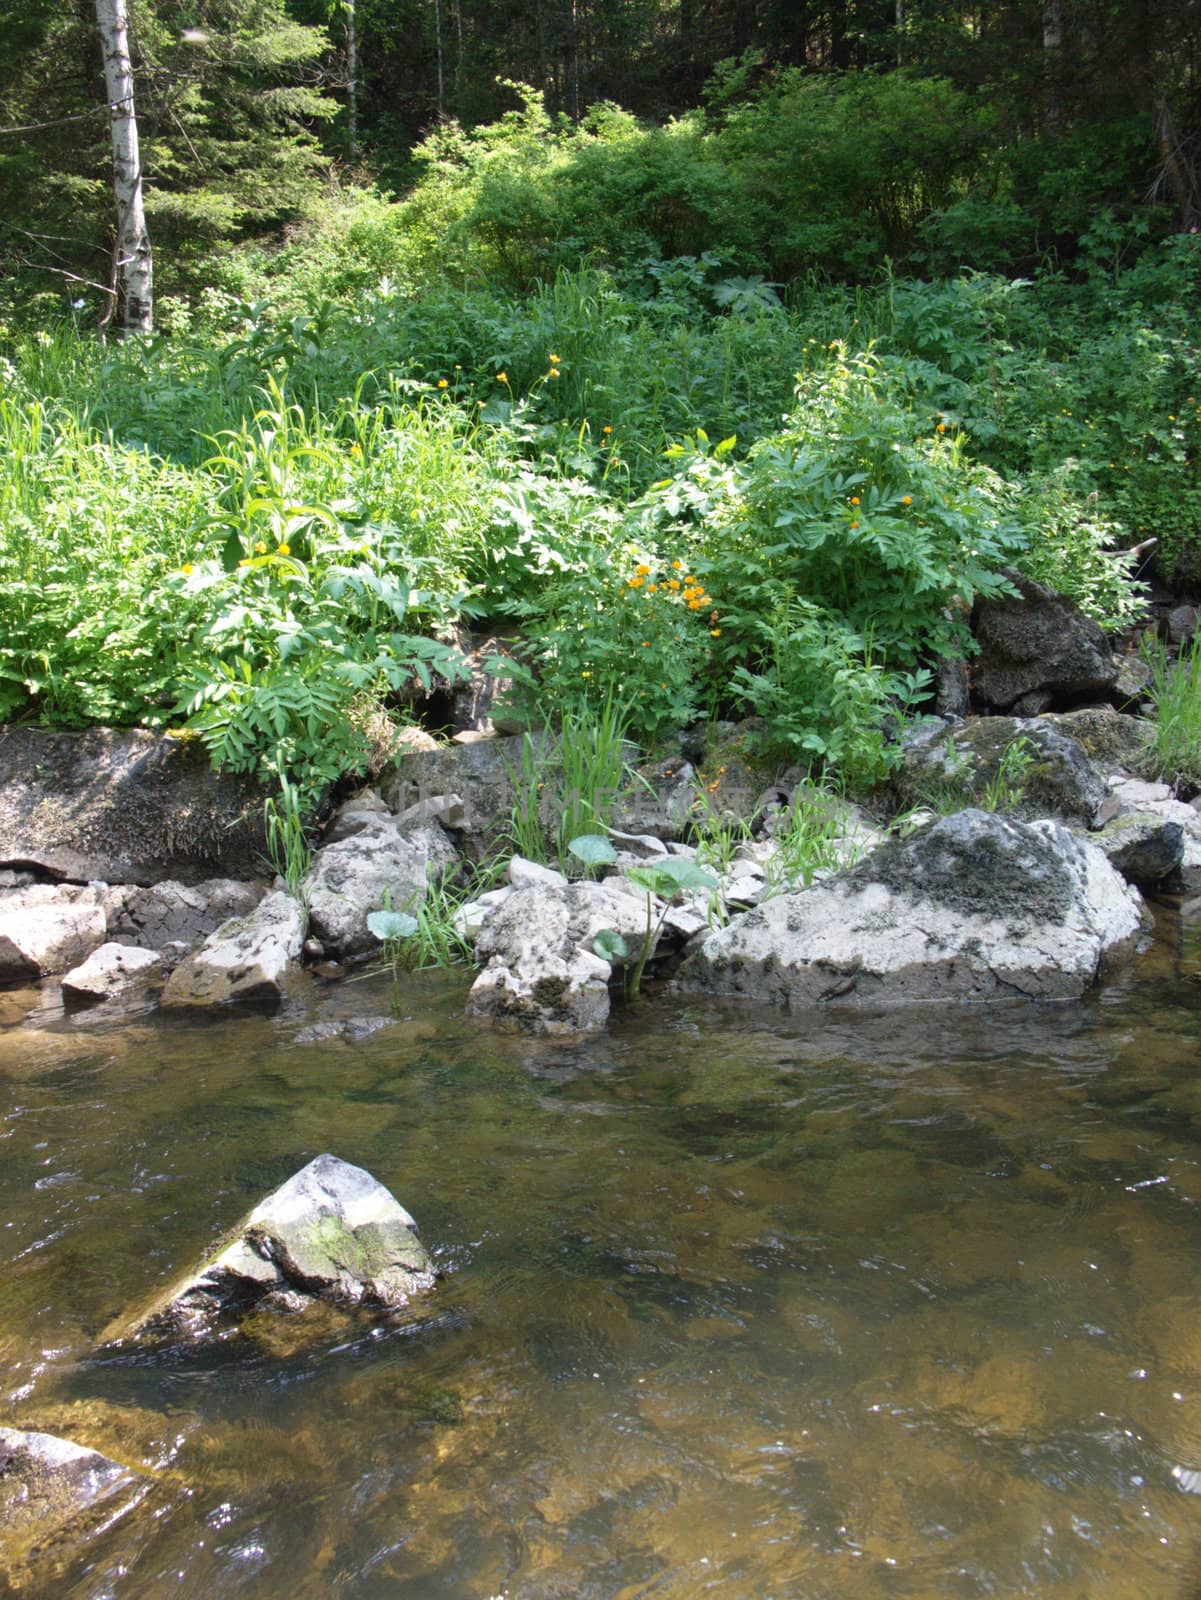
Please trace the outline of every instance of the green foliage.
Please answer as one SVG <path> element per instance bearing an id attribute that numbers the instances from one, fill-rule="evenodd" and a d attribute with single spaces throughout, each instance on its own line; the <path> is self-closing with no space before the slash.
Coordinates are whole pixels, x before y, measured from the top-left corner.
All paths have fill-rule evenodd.
<path id="1" fill-rule="evenodd" d="M 1197 632 L 1176 660 L 1171 659 L 1162 641 L 1149 636 L 1145 651 L 1153 676 L 1151 696 L 1155 706 L 1155 735 L 1153 757 L 1156 773 L 1189 795 L 1201 789 L 1201 632 Z"/>

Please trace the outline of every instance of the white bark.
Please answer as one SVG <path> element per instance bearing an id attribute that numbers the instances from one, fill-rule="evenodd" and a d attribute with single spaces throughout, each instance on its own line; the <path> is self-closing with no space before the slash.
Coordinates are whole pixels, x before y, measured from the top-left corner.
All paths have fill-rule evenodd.
<path id="1" fill-rule="evenodd" d="M 114 279 L 119 283 L 123 312 L 119 322 L 127 332 L 150 333 L 153 326 L 152 251 L 143 208 L 143 185 L 134 97 L 134 86 L 128 36 L 127 0 L 96 0 L 96 12 L 102 48 L 112 139 L 114 184 L 117 212 L 117 230 Z"/>
<path id="2" fill-rule="evenodd" d="M 356 0 L 346 0 L 347 24 L 349 134 L 349 151 L 352 162 L 357 159 L 358 149 L 358 60 L 356 26 Z"/>

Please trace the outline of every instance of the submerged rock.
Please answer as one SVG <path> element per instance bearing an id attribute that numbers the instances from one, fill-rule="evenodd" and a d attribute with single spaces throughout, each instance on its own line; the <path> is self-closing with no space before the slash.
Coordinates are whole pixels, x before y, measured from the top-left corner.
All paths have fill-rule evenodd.
<path id="1" fill-rule="evenodd" d="M 397 1308 L 434 1283 L 434 1273 L 412 1217 L 388 1190 L 363 1169 L 322 1153 L 254 1208 L 205 1262 L 158 1296 L 147 1308 L 106 1328 L 101 1343 L 180 1339 L 194 1342 L 222 1335 L 254 1311 L 299 1311 L 314 1300 Z"/>
<path id="2" fill-rule="evenodd" d="M 161 998 L 164 1006 L 214 1006 L 233 1001 L 267 1001 L 280 999 L 286 973 L 300 957 L 305 935 L 304 909 L 296 899 L 281 890 L 269 894 L 249 916 L 230 920 L 212 933 L 199 950 L 184 959 L 171 974 Z"/>
<path id="3" fill-rule="evenodd" d="M 65 1554 L 72 1552 L 72 1541 L 86 1535 L 99 1522 L 106 1526 L 140 1499 L 150 1485 L 145 1476 L 93 1450 L 49 1433 L 0 1426 L 0 1579 L 25 1580 L 54 1562 L 53 1546 L 60 1537 L 67 1542 Z"/>
<path id="4" fill-rule="evenodd" d="M 917 835 L 886 844 L 858 866 L 806 891 L 773 899 L 699 941 L 685 961 L 680 986 L 804 1007 L 830 1001 L 866 1005 L 886 1005 L 930 999 L 989 999 L 1012 995 L 1063 999 L 1081 994 L 1096 980 L 1104 963 L 1131 944 L 1141 925 L 1141 900 L 1098 851 L 1055 822 L 1024 823 L 972 809 L 939 820 Z"/>

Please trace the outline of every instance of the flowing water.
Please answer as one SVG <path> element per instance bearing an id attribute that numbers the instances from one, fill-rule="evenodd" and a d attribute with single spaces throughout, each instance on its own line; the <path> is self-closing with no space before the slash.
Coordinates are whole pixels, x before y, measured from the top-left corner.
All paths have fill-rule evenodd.
<path id="1" fill-rule="evenodd" d="M 1030 1595 L 1043 1600 L 1194 1600 L 1201 1595 L 1201 1012 L 1199 935 L 1166 910 L 1155 946 L 1122 981 L 1086 1003 L 797 1016 L 660 997 L 583 1042 L 500 1038 L 461 1017 L 465 979 L 436 975 L 319 990 L 276 1015 L 66 1017 L 47 995 L 0 995 L 0 1422 L 58 1431 L 150 1471 L 152 1488 L 122 1516 L 51 1546 L 33 1572 L 8 1556 L 21 1595 L 123 1600 L 322 1600 L 326 1596 L 535 1600 L 857 1600 Z M 445 1278 L 426 1304 L 397 1317 L 284 1318 L 200 1356 L 102 1352 L 95 1339 L 109 1319 L 175 1273 L 270 1189 L 323 1149 L 367 1167 L 415 1213 Z M 315 1020 L 390 1012 L 389 1024 L 366 1037 L 299 1042 Z"/>

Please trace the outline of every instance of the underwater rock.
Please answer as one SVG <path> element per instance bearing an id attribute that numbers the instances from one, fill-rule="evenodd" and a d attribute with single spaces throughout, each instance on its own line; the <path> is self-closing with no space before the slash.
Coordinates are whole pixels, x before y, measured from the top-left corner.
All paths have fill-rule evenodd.
<path id="1" fill-rule="evenodd" d="M 1098 850 L 1053 821 L 1025 823 L 970 809 L 939 820 L 918 834 L 886 844 L 857 866 L 799 893 L 776 897 L 696 942 L 681 968 L 679 987 L 727 995 L 742 995 L 803 1008 L 829 1002 L 882 1006 L 924 1000 L 994 999 L 1009 996 L 1056 998 L 1078 996 L 1096 981 L 1103 966 L 1131 945 L 1141 925 L 1142 902 Z"/>
<path id="2" fill-rule="evenodd" d="M 36 1575 L 50 1577 L 44 1568 L 55 1565 L 56 1545 L 63 1540 L 63 1554 L 70 1556 L 98 1521 L 106 1527 L 145 1494 L 150 1482 L 145 1476 L 93 1450 L 49 1433 L 0 1426 L 0 1580 L 7 1578 L 22 1584 Z"/>
<path id="3" fill-rule="evenodd" d="M 434 1274 L 414 1220 L 386 1188 L 364 1170 L 327 1153 L 317 1157 L 255 1207 L 199 1267 L 171 1285 L 146 1308 L 109 1326 L 100 1338 L 103 1344 L 169 1340 L 201 1341 L 222 1335 L 252 1312 L 301 1310 L 314 1300 L 397 1308 L 434 1283 Z"/>

